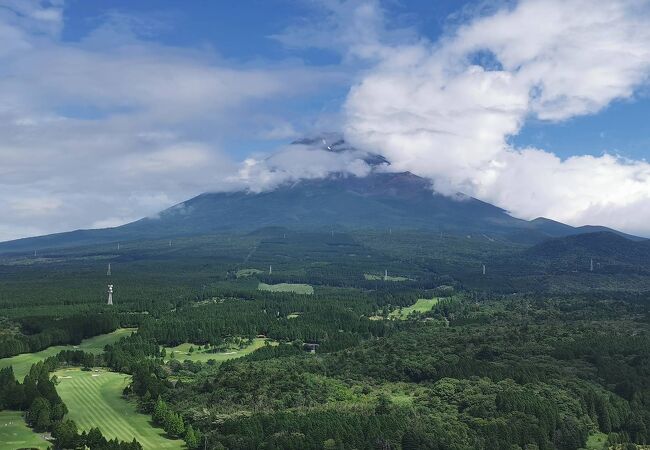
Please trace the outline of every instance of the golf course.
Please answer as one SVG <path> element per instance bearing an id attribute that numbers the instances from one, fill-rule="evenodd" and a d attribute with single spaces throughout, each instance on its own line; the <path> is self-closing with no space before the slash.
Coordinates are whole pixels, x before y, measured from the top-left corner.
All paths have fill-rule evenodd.
<path id="1" fill-rule="evenodd" d="M 166 355 L 165 360 L 170 361 L 173 352 L 174 359 L 179 361 L 190 360 L 194 362 L 206 362 L 209 360 L 213 360 L 220 362 L 244 356 L 264 346 L 268 339 L 260 338 L 255 338 L 251 344 L 243 348 L 235 347 L 228 349 L 223 352 L 212 353 L 203 349 L 198 345 L 184 343 L 174 347 L 165 347 Z M 271 345 L 277 345 L 277 342 L 269 341 Z M 190 348 L 195 349 L 190 353 Z"/>
<path id="2" fill-rule="evenodd" d="M 113 343 L 124 337 L 129 335 L 135 331 L 135 328 L 120 328 L 111 333 L 99 335 L 82 341 L 79 345 L 53 346 L 39 352 L 31 353 L 26 353 L 7 358 L 0 359 L 0 369 L 12 365 L 16 379 L 22 380 L 29 371 L 32 365 L 55 355 L 64 350 L 82 350 L 89 353 L 98 354 L 102 353 L 105 346 Z"/>
<path id="3" fill-rule="evenodd" d="M 80 369 L 65 369 L 55 373 L 58 379 L 57 391 L 69 409 L 68 417 L 76 422 L 80 430 L 88 430 L 94 427 L 99 427 L 105 437 L 129 441 L 135 438 L 141 443 L 144 449 L 177 449 L 184 448 L 184 441 L 167 439 L 164 431 L 151 425 L 149 416 L 137 412 L 135 403 L 129 402 L 122 397 L 122 390 L 130 383 L 130 375 L 106 371 L 102 369 L 96 369 L 92 371 L 84 371 Z"/>

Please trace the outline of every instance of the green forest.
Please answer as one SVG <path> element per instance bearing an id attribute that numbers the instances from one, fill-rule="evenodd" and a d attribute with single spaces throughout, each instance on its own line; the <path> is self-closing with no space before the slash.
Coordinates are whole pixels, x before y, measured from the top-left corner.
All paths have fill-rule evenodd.
<path id="1" fill-rule="evenodd" d="M 109 370 L 129 377 L 119 400 L 132 405 L 171 442 L 181 440 L 187 449 L 477 449 L 512 450 L 639 449 L 650 444 L 650 284 L 642 262 L 632 264 L 617 255 L 589 264 L 599 250 L 589 242 L 571 243 L 582 250 L 569 252 L 580 257 L 568 260 L 566 250 L 417 231 L 304 232 L 271 228 L 248 234 L 233 233 L 174 239 L 173 248 L 165 241 L 135 241 L 117 246 L 106 244 L 45 252 L 35 257 L 19 253 L 0 255 L 0 359 L 65 345 L 62 351 L 34 364 L 23 380 L 8 366 L 0 371 L 0 410 L 19 411 L 32 432 L 49 436 L 46 445 L 59 449 L 148 449 L 136 439 L 116 440 L 102 422 L 83 430 L 69 416 L 74 404 L 66 403 L 58 393 L 60 369 L 78 368 L 91 374 Z M 85 351 L 82 340 L 123 328 L 138 329 L 94 352 Z M 260 283 L 310 285 L 314 290 L 261 290 Z M 106 305 L 107 284 L 114 284 L 113 306 Z"/>

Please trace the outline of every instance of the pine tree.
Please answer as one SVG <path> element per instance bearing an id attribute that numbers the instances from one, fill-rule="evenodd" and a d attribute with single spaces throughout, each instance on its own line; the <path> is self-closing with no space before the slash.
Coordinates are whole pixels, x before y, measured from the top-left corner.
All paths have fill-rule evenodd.
<path id="1" fill-rule="evenodd" d="M 92 449 L 95 448 L 99 448 L 106 444 L 106 440 L 103 436 L 101 432 L 98 428 L 91 428 L 86 436 L 85 441 L 81 443 Z"/>
<path id="2" fill-rule="evenodd" d="M 79 438 L 75 422 L 71 420 L 67 420 L 58 422 L 53 426 L 52 435 L 56 440 L 56 448 L 76 448 L 78 445 Z"/>
<path id="3" fill-rule="evenodd" d="M 62 402 L 61 401 L 59 402 L 54 404 L 51 408 L 51 417 L 53 421 L 58 421 L 63 419 L 63 418 L 68 412 L 66 405 Z"/>
<path id="4" fill-rule="evenodd" d="M 48 401 L 41 397 L 37 397 L 31 405 L 27 414 L 27 422 L 37 431 L 46 431 L 51 424 L 51 407 Z"/>
<path id="5" fill-rule="evenodd" d="M 182 417 L 179 415 L 171 411 L 169 411 L 166 417 L 165 424 L 164 428 L 166 432 L 173 436 L 182 436 L 184 433 L 184 429 L 185 429 Z"/>
<path id="6" fill-rule="evenodd" d="M 154 422 L 159 425 L 163 425 L 164 424 L 168 414 L 168 408 L 165 402 L 159 396 L 154 407 L 152 418 Z"/>
<path id="7" fill-rule="evenodd" d="M 194 449 L 198 448 L 199 444 L 200 443 L 198 434 L 194 432 L 192 425 L 188 424 L 186 428 L 185 433 L 184 439 L 189 449 Z"/>

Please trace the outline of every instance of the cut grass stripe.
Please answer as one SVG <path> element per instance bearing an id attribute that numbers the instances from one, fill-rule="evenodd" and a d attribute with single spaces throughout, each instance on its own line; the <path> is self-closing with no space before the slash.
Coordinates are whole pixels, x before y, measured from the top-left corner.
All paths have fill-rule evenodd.
<path id="1" fill-rule="evenodd" d="M 59 379 L 57 390 L 69 409 L 68 417 L 76 422 L 80 430 L 88 430 L 93 427 L 98 427 L 107 438 L 116 438 L 126 441 L 131 441 L 134 437 L 141 443 L 144 449 L 178 449 L 183 448 L 183 441 L 167 439 L 163 430 L 153 427 L 148 416 L 138 413 L 134 404 L 121 397 L 123 388 L 131 381 L 128 375 L 104 371 L 89 372 L 78 369 L 66 369 L 55 373 Z"/>
<path id="2" fill-rule="evenodd" d="M 103 404 L 98 406 L 93 403 L 93 398 L 87 394 L 101 388 L 93 377 L 83 377 L 78 380 L 80 388 L 75 392 L 74 397 L 79 403 L 84 405 L 89 413 L 87 416 L 87 421 L 83 425 L 91 428 L 97 424 L 111 424 L 111 430 L 107 431 L 102 426 L 98 426 L 106 436 L 112 431 L 115 435 L 109 437 L 131 436 L 135 437 L 138 433 L 131 425 L 126 422 L 119 419 L 117 413 Z M 149 440 L 142 437 L 141 445 L 150 445 Z"/>
<path id="3" fill-rule="evenodd" d="M 114 437 L 123 438 L 123 436 L 129 436 L 136 437 L 138 434 L 136 430 L 127 423 L 119 419 L 118 415 L 105 404 L 95 404 L 92 397 L 87 393 L 91 393 L 101 388 L 89 377 L 80 377 L 78 381 L 78 387 L 70 398 L 75 402 L 83 407 L 87 413 L 84 418 L 85 419 L 77 424 L 83 429 L 89 429 L 95 426 L 99 427 L 104 435 L 110 438 Z M 141 436 L 141 444 L 144 446 L 151 446 L 149 440 Z M 110 429 L 107 429 L 107 424 Z"/>

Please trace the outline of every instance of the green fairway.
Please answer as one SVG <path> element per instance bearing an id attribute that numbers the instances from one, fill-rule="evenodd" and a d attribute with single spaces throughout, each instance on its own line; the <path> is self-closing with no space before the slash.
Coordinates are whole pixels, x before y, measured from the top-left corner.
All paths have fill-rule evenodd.
<path id="1" fill-rule="evenodd" d="M 236 277 L 238 278 L 242 278 L 249 277 L 256 274 L 263 273 L 263 271 L 258 269 L 255 269 L 250 268 L 246 269 L 241 269 L 236 272 Z"/>
<path id="2" fill-rule="evenodd" d="M 301 284 L 283 283 L 271 285 L 264 283 L 259 283 L 258 288 L 260 290 L 274 292 L 290 292 L 298 294 L 306 294 L 311 295 L 314 291 L 313 287 L 307 284 Z"/>
<path id="3" fill-rule="evenodd" d="M 0 450 L 14 450 L 20 448 L 31 448 L 46 449 L 50 447 L 49 443 L 39 434 L 34 432 L 25 424 L 25 420 L 21 412 L 11 411 L 0 411 Z"/>
<path id="4" fill-rule="evenodd" d="M 224 352 L 212 353 L 202 349 L 197 345 L 186 343 L 181 344 L 175 347 L 166 347 L 166 361 L 170 361 L 172 352 L 174 353 L 174 359 L 181 361 L 187 360 L 205 362 L 211 359 L 220 362 L 244 356 L 264 346 L 267 341 L 272 345 L 277 345 L 277 342 L 272 341 L 262 338 L 255 338 L 250 345 L 241 349 L 237 347 L 229 349 Z M 190 353 L 190 347 L 194 347 L 194 351 Z"/>
<path id="5" fill-rule="evenodd" d="M 111 333 L 100 335 L 84 340 L 77 346 L 67 345 L 69 346 L 53 346 L 39 352 L 21 354 L 13 357 L 0 359 L 0 369 L 12 365 L 17 380 L 22 380 L 29 371 L 32 365 L 49 357 L 54 356 L 63 350 L 70 350 L 77 349 L 96 354 L 102 353 L 105 346 L 115 342 L 124 337 L 129 335 L 137 329 L 134 328 L 121 328 Z"/>
<path id="6" fill-rule="evenodd" d="M 390 313 L 389 317 L 403 320 L 407 319 L 410 314 L 414 312 L 418 312 L 421 313 L 429 311 L 439 302 L 439 299 L 435 298 L 431 299 L 418 299 L 416 303 L 413 305 L 393 311 Z"/>
<path id="7" fill-rule="evenodd" d="M 151 425 L 149 416 L 137 412 L 135 404 L 122 398 L 122 391 L 130 382 L 131 376 L 97 369 L 91 372 L 74 369 L 66 369 L 55 373 L 59 381 L 57 391 L 69 409 L 68 417 L 76 422 L 80 430 L 88 430 L 93 427 L 99 427 L 105 437 L 129 441 L 135 438 L 141 443 L 144 449 L 179 449 L 184 447 L 183 441 L 167 439 L 164 431 Z"/>
<path id="8" fill-rule="evenodd" d="M 408 281 L 410 279 L 409 278 L 401 276 L 388 276 L 373 274 L 369 274 L 365 273 L 363 277 L 367 280 L 393 281 L 394 282 Z"/>

